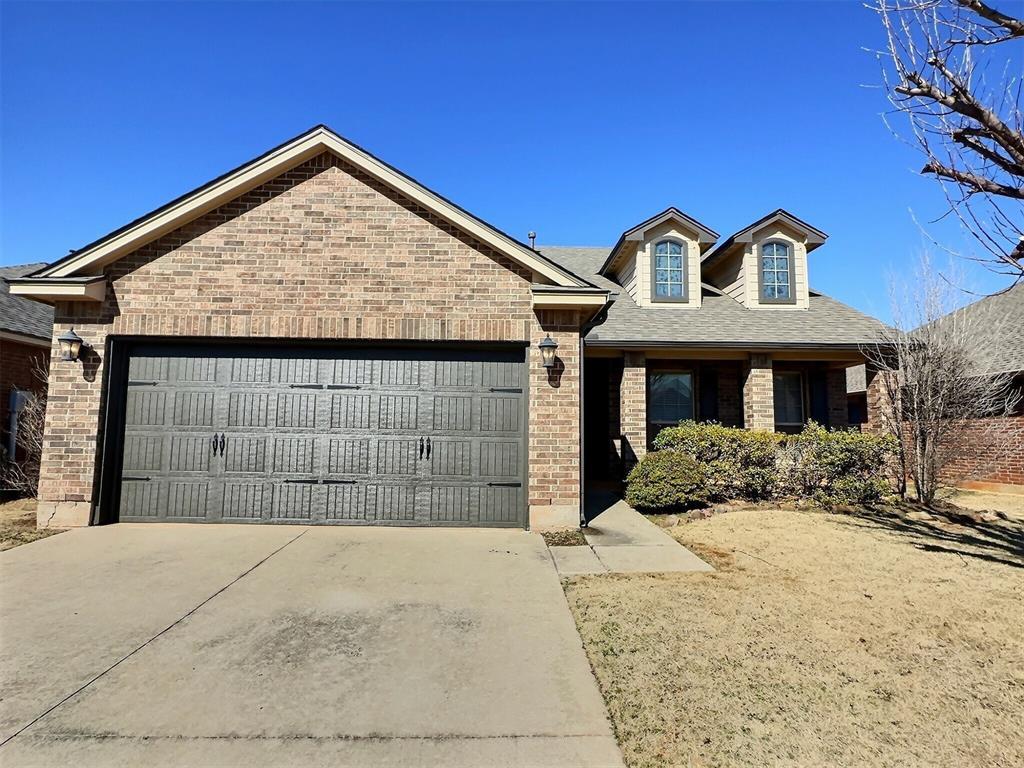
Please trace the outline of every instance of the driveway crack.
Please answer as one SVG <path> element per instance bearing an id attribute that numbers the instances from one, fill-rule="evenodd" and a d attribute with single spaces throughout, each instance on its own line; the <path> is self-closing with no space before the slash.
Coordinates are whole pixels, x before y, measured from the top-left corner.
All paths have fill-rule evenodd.
<path id="1" fill-rule="evenodd" d="M 309 529 L 305 529 L 247 569 L 164 628 L 145 641 L 49 708 L 0 743 L 1 748 L 15 738 L 86 689 L 124 662 L 191 616 L 205 605 L 252 572 L 305 534 Z"/>

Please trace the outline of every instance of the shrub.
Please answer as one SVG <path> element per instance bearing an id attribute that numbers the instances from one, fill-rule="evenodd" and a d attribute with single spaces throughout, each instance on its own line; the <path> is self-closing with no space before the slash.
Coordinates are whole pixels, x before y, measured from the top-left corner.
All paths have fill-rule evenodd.
<path id="1" fill-rule="evenodd" d="M 669 512 L 707 505 L 709 500 L 702 468 L 694 458 L 682 452 L 673 450 L 648 452 L 632 470 L 627 477 L 626 501 L 637 510 L 653 512 Z"/>
<path id="2" fill-rule="evenodd" d="M 785 438 L 779 460 L 782 489 L 790 494 L 809 497 L 825 506 L 848 503 L 867 503 L 879 500 L 889 489 L 884 477 L 887 463 L 896 447 L 893 437 L 847 430 L 828 430 L 813 422 L 807 425 L 802 432 Z"/>
<path id="3" fill-rule="evenodd" d="M 656 450 L 673 450 L 682 452 L 694 458 L 703 469 L 710 498 L 714 500 L 739 499 L 755 500 L 769 498 L 774 495 L 777 476 L 777 454 L 781 436 L 774 433 L 731 428 L 713 422 L 703 423 L 684 421 L 677 426 L 663 429 L 654 440 Z"/>

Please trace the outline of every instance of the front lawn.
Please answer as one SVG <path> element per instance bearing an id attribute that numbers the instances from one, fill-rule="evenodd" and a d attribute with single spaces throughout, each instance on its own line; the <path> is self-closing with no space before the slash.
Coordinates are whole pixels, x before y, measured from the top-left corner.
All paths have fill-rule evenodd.
<path id="1" fill-rule="evenodd" d="M 580 577 L 567 583 L 566 593 L 629 766 L 990 766 L 1024 765 L 1024 525 L 1003 521 L 966 528 L 940 519 L 917 521 L 885 512 L 853 515 L 763 510 L 730 512 L 668 529 L 670 533 L 720 570 L 714 574 Z"/>

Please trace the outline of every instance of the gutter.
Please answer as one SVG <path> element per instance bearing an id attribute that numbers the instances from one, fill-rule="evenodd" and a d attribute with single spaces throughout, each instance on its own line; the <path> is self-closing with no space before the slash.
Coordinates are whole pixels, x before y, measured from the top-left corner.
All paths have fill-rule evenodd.
<path id="1" fill-rule="evenodd" d="M 720 349 L 807 349 L 832 350 L 860 350 L 867 346 L 878 346 L 878 340 L 826 344 L 815 342 L 746 342 L 742 341 L 710 342 L 680 340 L 676 341 L 644 340 L 625 341 L 594 338 L 585 340 L 586 347 L 596 348 L 649 349 L 697 348 Z"/>

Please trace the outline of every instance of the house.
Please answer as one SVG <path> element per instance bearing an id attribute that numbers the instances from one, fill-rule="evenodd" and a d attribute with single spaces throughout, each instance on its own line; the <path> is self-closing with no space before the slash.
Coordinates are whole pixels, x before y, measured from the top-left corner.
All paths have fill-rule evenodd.
<path id="1" fill-rule="evenodd" d="M 29 398 L 45 392 L 53 321 L 53 308 L 24 297 L 10 295 L 8 280 L 29 274 L 46 266 L 40 263 L 16 266 L 0 267 L 0 462 L 16 457 L 21 458 L 17 449 L 18 413 Z"/>
<path id="2" fill-rule="evenodd" d="M 971 451 L 965 453 L 950 468 L 950 476 L 973 478 L 960 484 L 969 488 L 1020 493 L 1024 488 L 1024 402 L 1018 404 L 1009 416 L 987 418 L 961 437 L 970 444 Z M 985 297 L 957 311 L 960 320 L 970 331 L 972 341 L 984 333 L 984 341 L 978 341 L 976 349 L 984 350 L 987 359 L 981 362 L 981 372 L 988 374 L 1012 374 L 1012 388 L 1024 391 L 1024 342 L 1019 331 L 1024 325 L 1024 284 L 1018 284 L 1003 292 Z M 847 386 L 852 418 L 866 407 L 866 382 L 864 365 L 848 369 Z M 1008 451 L 1006 445 L 1017 446 Z"/>
<path id="3" fill-rule="evenodd" d="M 296 522 L 398 525 L 575 526 L 580 516 L 585 473 L 619 472 L 643 453 L 657 428 L 693 415 L 757 429 L 794 429 L 811 416 L 835 426 L 846 424 L 845 368 L 863 362 L 858 345 L 873 338 L 876 321 L 810 289 L 807 254 L 824 244 L 826 234 L 782 209 L 725 238 L 674 207 L 626 230 L 613 248 L 533 248 L 496 229 L 327 128 L 321 125 L 12 284 L 13 293 L 54 304 L 58 336 L 73 331 L 84 341 L 77 361 L 56 360 L 50 369 L 51 410 L 41 472 L 39 515 L 55 526 L 115 521 Z"/>

